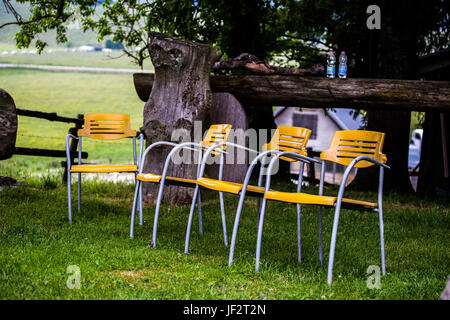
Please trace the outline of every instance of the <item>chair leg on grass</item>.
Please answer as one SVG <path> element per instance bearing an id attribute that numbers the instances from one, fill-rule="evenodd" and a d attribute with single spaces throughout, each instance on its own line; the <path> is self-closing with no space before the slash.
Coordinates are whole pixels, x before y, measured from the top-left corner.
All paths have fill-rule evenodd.
<path id="1" fill-rule="evenodd" d="M 381 257 L 382 275 L 386 275 L 385 258 L 384 237 L 384 229 L 383 218 L 382 209 L 383 208 L 379 207 L 379 219 L 380 239 L 380 245 Z"/>
<path id="2" fill-rule="evenodd" d="M 194 215 L 196 199 L 197 199 L 199 191 L 199 187 L 198 184 L 195 188 L 194 194 L 193 197 L 193 201 L 192 201 L 189 215 L 187 229 L 186 233 L 185 248 L 184 253 L 186 253 L 186 255 L 189 251 L 190 233 L 191 233 L 193 216 Z"/>
<path id="3" fill-rule="evenodd" d="M 130 238 L 133 238 L 134 236 L 134 227 L 135 217 L 135 213 L 137 206 L 137 202 L 139 197 L 140 181 L 137 181 L 135 188 L 135 192 L 134 194 L 132 210 L 130 226 Z"/>
<path id="4" fill-rule="evenodd" d="M 318 210 L 318 228 L 319 254 L 319 260 L 322 267 L 323 264 L 323 247 L 322 228 L 322 207 L 319 207 Z"/>
<path id="5" fill-rule="evenodd" d="M 225 246 L 229 246 L 228 245 L 227 228 L 226 223 L 225 209 L 223 196 L 223 192 L 219 192 L 219 197 L 221 212 L 221 216 L 223 229 L 224 241 Z"/>
<path id="6" fill-rule="evenodd" d="M 260 255 L 262 242 L 262 238 L 264 219 L 266 206 L 267 200 L 263 198 L 261 209 L 259 222 L 258 229 L 257 237 L 256 256 L 255 271 L 258 272 L 260 265 Z"/>
<path id="7" fill-rule="evenodd" d="M 72 224 L 72 215 L 71 198 L 71 180 L 70 167 L 68 170 L 67 182 L 68 198 L 68 214 L 69 224 Z"/>
<path id="8" fill-rule="evenodd" d="M 298 262 L 301 262 L 302 260 L 301 241 L 301 205 L 299 204 L 296 205 L 297 209 L 297 230 L 298 254 Z"/>
<path id="9" fill-rule="evenodd" d="M 203 235 L 202 215 L 201 208 L 201 193 L 199 189 L 198 191 L 198 213 L 199 227 L 199 231 L 200 235 Z"/>
<path id="10" fill-rule="evenodd" d="M 139 185 L 139 197 L 138 201 L 139 205 L 139 224 L 142 225 L 143 225 L 143 205 L 142 186 L 142 182 L 140 182 Z"/>
<path id="11" fill-rule="evenodd" d="M 336 207 L 333 225 L 330 247 L 329 259 L 328 268 L 327 281 L 328 285 L 331 285 L 332 281 L 332 277 L 333 269 L 334 259 L 336 240 L 338 228 L 340 209 L 340 203 L 338 203 Z"/>
<path id="12" fill-rule="evenodd" d="M 232 237 L 230 247 L 229 257 L 228 266 L 231 266 L 233 262 L 234 253 L 237 235 L 239 224 L 240 218 L 242 211 L 245 196 L 244 192 L 243 194 L 241 194 L 236 213 L 233 229 Z"/>
<path id="13" fill-rule="evenodd" d="M 163 196 L 163 194 L 164 184 L 161 184 L 158 193 L 157 201 L 155 211 L 154 223 L 153 228 L 152 242 L 152 246 L 153 248 L 156 247 L 157 234 L 157 230 L 159 214 L 160 209 Z"/>
<path id="14" fill-rule="evenodd" d="M 78 212 L 81 212 L 81 173 L 78 173 Z"/>

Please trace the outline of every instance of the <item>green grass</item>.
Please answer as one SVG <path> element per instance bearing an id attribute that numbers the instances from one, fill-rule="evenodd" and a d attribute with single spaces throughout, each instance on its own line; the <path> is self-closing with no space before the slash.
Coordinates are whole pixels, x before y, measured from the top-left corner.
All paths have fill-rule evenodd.
<path id="1" fill-rule="evenodd" d="M 52 72 L 16 69 L 0 69 L 0 87 L 8 92 L 13 98 L 17 108 L 50 112 L 57 112 L 60 116 L 75 117 L 79 114 L 95 112 L 118 112 L 130 114 L 132 128 L 138 130 L 142 125 L 144 103 L 139 100 L 134 88 L 132 74 L 102 74 L 80 73 Z M 74 125 L 28 117 L 18 116 L 17 147 L 39 148 L 65 150 L 65 138 L 69 128 Z M 83 143 L 83 150 L 89 153 L 88 161 L 107 161 L 111 158 L 115 162 L 125 162 L 132 159 L 132 145 L 130 139 L 113 142 L 102 142 L 86 139 Z M 15 155 L 10 159 L 0 162 L 0 171 L 10 167 L 21 167 L 25 170 L 43 172 L 59 166 L 59 162 L 65 159 L 23 156 Z"/>
<path id="2" fill-rule="evenodd" d="M 227 267 L 228 249 L 223 244 L 217 194 L 208 195 L 203 205 L 204 235 L 200 237 L 196 223 L 193 229 L 190 254 L 183 253 L 188 206 L 163 206 L 158 232 L 158 246 L 151 250 L 148 245 L 152 230 L 154 206 L 145 207 L 144 226 L 136 225 L 135 239 L 129 239 L 129 221 L 133 185 L 87 182 L 83 184 L 82 201 L 82 213 L 74 212 L 74 224 L 68 225 L 66 191 L 58 176 L 50 176 L 44 179 L 28 178 L 28 185 L 17 188 L 6 188 L 0 191 L 0 237 L 2 249 L 0 253 L 0 299 L 438 299 L 444 287 L 449 271 L 449 244 L 450 209 L 445 205 L 396 195 L 386 196 L 384 203 L 387 275 L 382 277 L 380 289 L 368 289 L 366 285 L 368 265 L 379 265 L 379 238 L 376 214 L 343 211 L 339 227 L 333 286 L 326 285 L 326 266 L 320 266 L 317 256 L 317 225 L 316 208 L 307 206 L 303 208 L 302 225 L 303 263 L 297 263 L 295 206 L 270 201 L 266 215 L 260 273 L 254 273 L 254 256 L 256 233 L 256 200 L 249 199 L 243 213 L 238 236 L 235 262 L 232 267 Z M 81 271 L 81 290 L 69 290 L 66 285 L 68 277 L 66 270 L 69 265 L 78 265 Z M 325 262 L 327 261 L 333 212 L 326 210 L 323 221 Z M 229 236 L 232 228 L 237 197 L 225 197 Z M 376 195 L 354 192 L 347 195 L 371 197 Z M 316 188 L 306 188 L 307 192 L 317 192 Z M 325 191 L 332 193 L 337 191 L 333 188 Z"/>

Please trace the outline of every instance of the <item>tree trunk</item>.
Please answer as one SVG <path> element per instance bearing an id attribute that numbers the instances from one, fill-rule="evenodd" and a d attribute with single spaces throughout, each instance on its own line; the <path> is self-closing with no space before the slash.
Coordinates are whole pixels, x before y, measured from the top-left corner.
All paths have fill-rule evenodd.
<path id="1" fill-rule="evenodd" d="M 417 9 L 409 0 L 396 1 L 382 1 L 380 6 L 383 20 L 378 46 L 376 47 L 377 53 L 378 68 L 374 72 L 373 76 L 378 77 L 397 79 L 415 79 L 414 69 L 416 56 L 417 31 L 416 33 Z M 387 157 L 390 170 L 385 171 L 384 191 L 389 192 L 393 191 L 405 193 L 414 192 L 408 174 L 408 152 L 411 111 L 395 111 L 369 110 L 367 116 L 368 124 L 367 129 L 386 133 L 385 142 L 383 150 Z M 373 178 L 375 174 L 375 168 L 362 171 L 352 183 L 360 189 L 373 189 Z"/>
<path id="2" fill-rule="evenodd" d="M 0 160 L 9 159 L 13 154 L 15 149 L 15 145 L 18 126 L 17 116 L 16 109 L 13 98 L 5 91 L 2 89 L 0 89 Z"/>
<path id="3" fill-rule="evenodd" d="M 173 132 L 178 129 L 183 129 L 192 134 L 194 126 L 194 121 L 202 121 L 211 106 L 212 98 L 209 82 L 209 75 L 212 67 L 218 56 L 217 50 L 211 46 L 204 45 L 151 32 L 150 37 L 149 51 L 155 71 L 155 77 L 150 96 L 144 108 L 144 128 L 147 146 L 158 141 L 171 141 Z M 170 147 L 155 148 L 150 152 L 144 165 L 144 172 L 161 173 Z M 171 186 L 166 188 L 164 194 L 165 201 L 175 204 L 181 204 L 189 202 L 191 197 L 191 191 L 187 188 Z M 193 164 L 183 164 L 177 165 L 171 164 L 167 175 L 195 179 L 197 167 Z M 144 183 L 145 200 L 155 203 L 159 185 Z"/>

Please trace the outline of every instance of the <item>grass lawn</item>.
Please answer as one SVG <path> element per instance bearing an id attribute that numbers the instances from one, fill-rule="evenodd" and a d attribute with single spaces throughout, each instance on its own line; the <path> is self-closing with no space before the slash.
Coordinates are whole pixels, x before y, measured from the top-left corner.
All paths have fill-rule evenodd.
<path id="1" fill-rule="evenodd" d="M 381 289 L 367 289 L 367 268 L 371 265 L 380 265 L 379 238 L 376 214 L 343 211 L 340 222 L 335 262 L 334 283 L 330 288 L 326 283 L 327 266 L 320 266 L 317 254 L 317 220 L 315 207 L 304 206 L 302 221 L 303 263 L 297 263 L 295 206 L 269 202 L 263 239 L 261 272 L 254 273 L 254 258 L 256 239 L 256 201 L 250 197 L 244 210 L 237 242 L 235 264 L 231 267 L 227 267 L 228 249 L 223 244 L 217 194 L 208 195 L 203 207 L 204 235 L 199 236 L 197 224 L 193 229 L 190 254 L 183 253 L 188 206 L 164 206 L 161 214 L 157 247 L 151 250 L 148 245 L 151 236 L 154 206 L 145 207 L 144 226 L 136 225 L 135 239 L 129 239 L 129 221 L 133 185 L 92 182 L 83 183 L 82 202 L 82 213 L 74 212 L 74 225 L 68 225 L 66 190 L 59 177 L 48 176 L 40 179 L 28 178 L 28 185 L 0 191 L 0 284 L 0 299 L 438 299 L 443 290 L 449 271 L 450 252 L 448 248 L 450 220 L 450 209 L 446 205 L 395 195 L 387 195 L 384 202 L 387 275 L 381 278 Z M 77 265 L 81 271 L 81 290 L 70 290 L 66 285 L 68 278 L 67 267 Z M 326 211 L 324 217 L 324 254 L 327 262 L 333 212 Z M 230 196 L 225 198 L 226 203 L 228 231 L 230 236 L 238 197 Z M 375 194 L 353 193 L 347 195 L 374 198 Z M 325 193 L 337 192 L 334 186 Z M 304 190 L 316 192 L 316 188 L 311 187 Z"/>

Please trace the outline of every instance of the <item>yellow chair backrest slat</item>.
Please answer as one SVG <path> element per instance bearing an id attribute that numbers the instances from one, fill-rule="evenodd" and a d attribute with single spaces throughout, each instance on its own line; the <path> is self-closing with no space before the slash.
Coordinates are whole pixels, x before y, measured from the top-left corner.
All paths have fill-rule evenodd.
<path id="1" fill-rule="evenodd" d="M 114 140 L 136 136 L 136 131 L 130 128 L 130 117 L 128 114 L 116 113 L 91 113 L 84 116 L 84 128 L 79 130 L 78 131 L 78 136 L 102 140 Z"/>
<path id="2" fill-rule="evenodd" d="M 206 134 L 203 140 L 198 143 L 205 146 L 205 147 L 209 147 L 215 144 L 221 143 L 222 142 L 226 142 L 230 133 L 232 126 L 233 125 L 227 124 L 213 124 L 215 125 L 211 125 Z M 222 145 L 219 150 L 221 150 L 225 151 L 226 149 L 226 145 Z M 213 151 L 212 154 L 217 154 L 217 153 Z"/>
<path id="3" fill-rule="evenodd" d="M 284 126 L 279 126 L 275 132 L 270 142 L 263 146 L 263 151 L 272 150 L 288 151 L 300 154 L 301 155 L 307 156 L 306 146 L 309 139 L 311 133 L 310 129 L 300 127 Z M 280 157 L 280 159 L 287 161 L 293 162 L 298 161 L 293 159 L 285 157 Z"/>
<path id="4" fill-rule="evenodd" d="M 321 155 L 321 159 L 335 162 L 342 165 L 347 165 L 355 158 L 361 156 L 367 156 L 383 163 L 387 161 L 386 155 L 382 154 L 382 150 L 385 134 L 380 132 L 359 130 L 343 130 L 341 131 L 336 131 L 334 135 L 329 149 L 322 152 Z M 365 168 L 373 165 L 373 163 L 366 161 L 361 161 L 355 166 L 358 168 Z"/>

